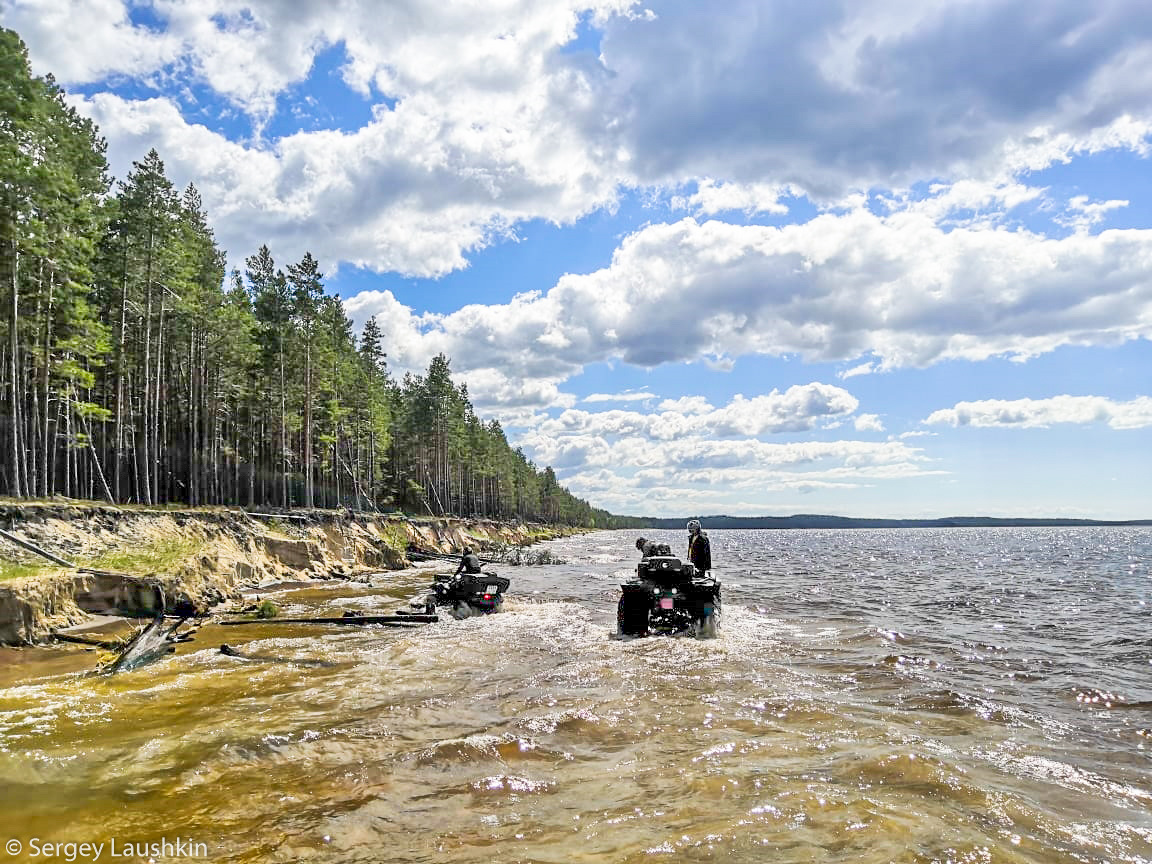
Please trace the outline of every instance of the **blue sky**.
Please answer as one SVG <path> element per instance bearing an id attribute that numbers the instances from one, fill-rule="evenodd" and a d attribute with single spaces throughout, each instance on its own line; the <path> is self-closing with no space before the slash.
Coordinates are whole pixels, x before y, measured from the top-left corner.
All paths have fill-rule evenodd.
<path id="1" fill-rule="evenodd" d="M 303 4 L 281 0 L 167 0 L 160 2 L 0 0 L 3 23 L 25 38 L 37 73 L 52 72 L 105 135 L 116 176 L 155 146 L 176 183 L 195 182 L 233 265 L 266 242 L 282 265 L 313 252 L 357 325 L 376 315 L 395 374 L 421 370 L 443 350 L 483 416 L 496 418 L 539 465 L 551 464 L 572 491 L 613 512 L 660 515 L 684 513 L 1152 517 L 1152 44 L 1152 21 L 1142 0 L 1089 4 L 1068 0 L 821 3 L 568 0 Z"/>

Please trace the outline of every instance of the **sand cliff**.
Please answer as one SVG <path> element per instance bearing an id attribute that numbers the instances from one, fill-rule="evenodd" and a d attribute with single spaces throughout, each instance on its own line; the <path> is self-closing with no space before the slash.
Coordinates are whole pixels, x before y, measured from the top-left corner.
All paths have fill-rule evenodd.
<path id="1" fill-rule="evenodd" d="M 10 534 L 77 565 L 76 569 L 56 565 L 0 536 L 0 561 L 22 565 L 36 572 L 0 581 L 0 644 L 35 644 L 50 638 L 53 629 L 81 623 L 92 614 L 148 615 L 155 611 L 160 593 L 168 610 L 183 602 L 203 609 L 238 595 L 241 589 L 275 582 L 356 577 L 370 572 L 410 566 L 405 554 L 410 547 L 428 551 L 457 552 L 466 544 L 487 548 L 527 544 L 566 533 L 572 529 L 534 524 L 453 518 L 413 520 L 403 517 L 320 511 L 285 515 L 247 513 L 241 510 L 158 511 L 66 503 L 0 505 L 0 527 Z"/>

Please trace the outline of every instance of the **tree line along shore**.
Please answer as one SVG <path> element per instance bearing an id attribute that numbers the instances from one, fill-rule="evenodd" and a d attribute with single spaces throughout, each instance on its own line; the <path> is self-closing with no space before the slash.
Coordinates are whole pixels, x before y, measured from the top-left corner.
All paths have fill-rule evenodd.
<path id="1" fill-rule="evenodd" d="M 434 357 L 425 374 L 393 379 L 386 362 L 387 347 L 373 318 L 357 337 L 338 297 L 326 293 L 320 263 L 309 254 L 282 267 L 264 245 L 230 273 L 195 185 L 177 191 L 153 149 L 118 183 L 110 177 L 98 127 L 70 106 L 52 76 L 32 76 L 25 46 L 15 32 L 0 28 L 0 274 L 6 332 L 0 343 L 0 490 L 17 499 L 70 497 L 149 505 L 396 509 L 414 514 L 477 516 L 609 528 L 614 517 L 563 489 L 550 466 L 541 470 L 508 441 L 498 421 L 477 417 L 465 386 L 452 382 L 449 357 Z"/>

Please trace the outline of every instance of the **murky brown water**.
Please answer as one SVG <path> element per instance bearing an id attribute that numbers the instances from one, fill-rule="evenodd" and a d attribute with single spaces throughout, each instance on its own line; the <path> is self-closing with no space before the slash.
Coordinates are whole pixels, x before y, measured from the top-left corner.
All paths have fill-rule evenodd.
<path id="1" fill-rule="evenodd" d="M 721 638 L 714 640 L 608 640 L 619 577 L 634 558 L 630 534 L 609 532 L 548 544 L 573 563 L 559 567 L 506 568 L 513 590 L 502 614 L 411 630 L 267 626 L 207 627 L 175 657 L 112 679 L 67 670 L 60 664 L 95 665 L 92 653 L 47 654 L 15 676 L 7 654 L 0 696 L 0 843 L 18 838 L 24 851 L 8 860 L 68 860 L 63 853 L 30 855 L 30 842 L 86 842 L 110 844 L 192 841 L 156 860 L 398 862 L 1149 862 L 1152 857 L 1152 531 L 1095 529 L 1091 532 L 714 532 L 713 541 L 726 596 Z M 338 585 L 295 591 L 280 598 L 285 614 L 393 608 L 428 580 L 424 574 L 382 574 L 372 586 Z M 217 652 L 222 641 L 263 659 L 238 659 Z"/>

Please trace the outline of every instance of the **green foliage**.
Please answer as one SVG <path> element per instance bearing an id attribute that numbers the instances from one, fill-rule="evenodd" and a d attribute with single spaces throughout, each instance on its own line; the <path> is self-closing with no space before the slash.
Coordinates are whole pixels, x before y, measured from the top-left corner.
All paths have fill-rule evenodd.
<path id="1" fill-rule="evenodd" d="M 52 77 L 32 77 L 25 46 L 13 31 L 0 29 L 0 293 L 7 322 L 6 364 L 3 370 L 4 420 L 2 475 L 11 494 L 20 497 L 46 494 L 47 456 L 54 440 L 65 452 L 76 445 L 80 429 L 72 409 L 76 389 L 91 386 L 88 372 L 106 348 L 101 327 L 90 304 L 93 255 L 104 225 L 101 201 L 108 188 L 103 142 L 94 125 L 70 107 Z"/>
<path id="2" fill-rule="evenodd" d="M 389 520 L 378 528 L 383 535 L 385 544 L 390 548 L 402 554 L 407 550 L 408 540 L 408 535 L 402 523 Z"/>
<path id="3" fill-rule="evenodd" d="M 509 444 L 499 423 L 476 416 L 466 387 L 452 381 L 449 357 L 437 355 L 423 375 L 407 375 L 399 384 L 388 374 L 386 337 L 375 319 L 367 320 L 358 341 L 340 299 L 326 293 L 320 264 L 309 252 L 298 262 L 280 268 L 265 244 L 229 276 L 196 185 L 177 191 L 158 152 L 151 149 L 110 192 L 103 143 L 94 124 L 74 112 L 51 77 L 33 78 L 24 46 L 16 34 L 0 28 L 0 298 L 7 326 L 0 426 L 0 481 L 16 498 L 61 494 L 162 508 L 172 502 L 237 506 L 399 508 L 414 514 L 498 517 L 586 526 L 604 525 L 608 516 L 563 489 L 551 468 L 540 470 Z M 106 566 L 158 566 L 127 560 Z"/>
<path id="4" fill-rule="evenodd" d="M 279 613 L 277 606 L 269 599 L 264 599 L 257 607 L 254 616 L 259 619 L 268 619 L 277 617 Z"/>

